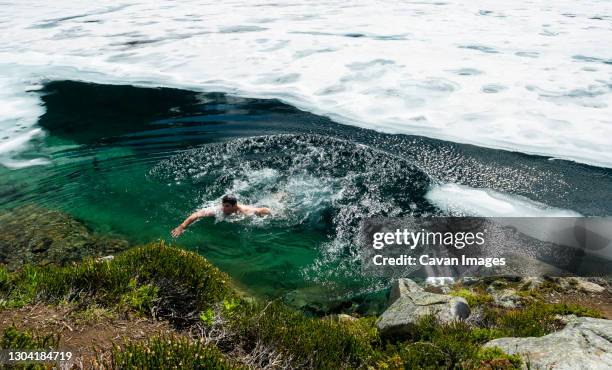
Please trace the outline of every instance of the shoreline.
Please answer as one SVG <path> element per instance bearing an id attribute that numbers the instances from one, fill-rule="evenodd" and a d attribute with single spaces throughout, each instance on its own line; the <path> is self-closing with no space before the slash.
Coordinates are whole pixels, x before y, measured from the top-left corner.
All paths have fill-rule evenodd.
<path id="1" fill-rule="evenodd" d="M 220 271 L 202 256 L 159 242 L 143 246 L 133 246 L 115 255 L 67 262 L 63 268 L 52 264 L 16 268 L 12 273 L 0 267 L 0 326 L 6 338 L 28 338 L 35 350 L 44 336 L 62 334 L 53 346 L 64 343 L 79 347 L 81 364 L 104 364 L 109 367 L 122 367 L 134 362 L 143 366 L 154 358 L 143 353 L 166 342 L 181 350 L 169 352 L 163 363 L 169 366 L 197 355 L 220 368 L 272 368 L 295 365 L 295 360 L 309 368 L 357 368 L 369 366 L 394 368 L 397 361 L 407 366 L 417 360 L 433 364 L 441 358 L 430 353 L 424 358 L 417 352 L 402 350 L 419 343 L 459 347 L 445 360 L 448 366 L 459 360 L 464 368 L 478 368 L 494 363 L 501 369 L 517 369 L 526 359 L 488 346 L 503 337 L 538 337 L 547 338 L 571 326 L 581 330 L 582 325 L 608 325 L 609 320 L 584 321 L 581 317 L 612 316 L 612 307 L 600 306 L 604 311 L 575 304 L 610 303 L 612 299 L 612 283 L 601 281 L 594 283 L 586 279 L 527 279 L 500 277 L 467 280 L 447 286 L 421 286 L 407 279 L 399 279 L 391 288 L 387 308 L 380 317 L 338 314 L 310 318 L 276 300 L 259 300 L 237 289 L 228 275 Z M 427 309 L 402 316 L 413 321 L 395 323 L 401 331 L 387 329 L 386 318 L 409 302 L 421 301 L 444 305 L 447 301 L 469 306 L 467 317 L 451 320 Z M 254 352 L 253 337 L 257 339 L 267 355 L 263 357 Z M 101 334 L 101 342 L 82 335 L 93 330 Z M 129 359 L 123 354 L 126 350 L 134 355 Z M 116 341 L 117 332 L 125 339 Z M 62 342 L 62 335 L 72 339 Z M 133 328 L 123 332 L 120 327 Z M 91 349 L 95 342 L 99 350 Z"/>

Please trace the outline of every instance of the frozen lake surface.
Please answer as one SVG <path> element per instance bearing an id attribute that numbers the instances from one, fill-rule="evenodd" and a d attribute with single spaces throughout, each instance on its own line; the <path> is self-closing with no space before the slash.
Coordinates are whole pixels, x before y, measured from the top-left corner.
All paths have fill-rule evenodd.
<path id="1" fill-rule="evenodd" d="M 113 1 L 111 6 L 99 1 L 56 1 L 3 1 L 0 7 L 0 164 L 13 168 L 45 163 L 35 153 L 44 132 L 37 127 L 37 118 L 44 113 L 39 96 L 31 91 L 47 80 L 79 80 L 101 83 L 180 87 L 198 91 L 218 91 L 246 97 L 276 98 L 301 109 L 329 117 L 338 122 L 384 132 L 417 135 L 486 147 L 561 158 L 604 167 L 612 166 L 612 1 L 557 1 L 553 3 L 529 1 L 395 1 L 391 2 L 297 1 L 288 2 L 246 1 L 205 2 L 199 1 Z"/>

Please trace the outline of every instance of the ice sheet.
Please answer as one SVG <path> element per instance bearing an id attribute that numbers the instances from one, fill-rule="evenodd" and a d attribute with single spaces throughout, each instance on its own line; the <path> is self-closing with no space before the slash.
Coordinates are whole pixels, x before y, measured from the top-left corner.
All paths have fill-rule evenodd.
<path id="1" fill-rule="evenodd" d="M 415 134 L 482 146 L 562 158 L 612 168 L 612 2 L 597 0 L 541 2 L 523 0 L 485 1 L 460 0 L 426 1 L 296 1 L 288 2 L 242 1 L 209 2 L 195 1 L 114 1 L 111 6 L 99 1 L 39 1 L 4 1 L 0 7 L 0 84 L 3 104 L 0 110 L 0 155 L 15 157 L 15 145 L 25 148 L 27 135 L 37 136 L 32 119 L 40 113 L 39 102 L 26 92 L 30 76 L 42 79 L 62 78 L 155 86 L 172 86 L 211 91 L 222 91 L 250 97 L 278 98 L 299 108 L 329 116 L 340 122 L 392 133 Z M 27 127 L 15 133 L 17 122 Z"/>

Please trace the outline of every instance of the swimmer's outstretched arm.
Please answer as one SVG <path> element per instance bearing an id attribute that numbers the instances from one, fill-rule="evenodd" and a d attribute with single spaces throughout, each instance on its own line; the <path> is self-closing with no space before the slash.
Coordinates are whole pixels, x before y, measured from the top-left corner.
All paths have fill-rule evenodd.
<path id="1" fill-rule="evenodd" d="M 193 213 L 188 217 L 178 226 L 172 230 L 171 235 L 175 238 L 179 237 L 189 225 L 193 223 L 199 219 L 205 217 L 214 217 L 214 211 L 210 209 L 203 209 Z"/>

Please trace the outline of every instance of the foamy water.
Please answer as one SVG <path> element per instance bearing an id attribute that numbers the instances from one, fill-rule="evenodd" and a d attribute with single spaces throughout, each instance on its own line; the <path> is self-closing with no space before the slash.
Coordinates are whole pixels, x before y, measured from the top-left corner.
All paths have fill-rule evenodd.
<path id="1" fill-rule="evenodd" d="M 197 90 L 227 92 L 243 96 L 277 98 L 302 109 L 329 116 L 340 122 L 392 133 L 415 134 L 476 145 L 568 159 L 612 168 L 612 17 L 612 4 L 608 1 L 557 1 L 553 3 L 525 1 L 463 1 L 323 2 L 303 1 L 280 3 L 256 1 L 200 2 L 192 1 L 162 2 L 114 1 L 111 6 L 97 1 L 4 1 L 0 7 L 0 164 L 15 167 L 44 163 L 36 159 L 20 157 L 33 138 L 41 134 L 36 128 L 36 119 L 41 113 L 39 101 L 28 91 L 33 84 L 49 79 L 73 79 L 98 82 L 181 87 Z"/>

